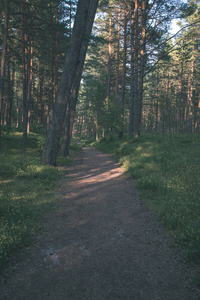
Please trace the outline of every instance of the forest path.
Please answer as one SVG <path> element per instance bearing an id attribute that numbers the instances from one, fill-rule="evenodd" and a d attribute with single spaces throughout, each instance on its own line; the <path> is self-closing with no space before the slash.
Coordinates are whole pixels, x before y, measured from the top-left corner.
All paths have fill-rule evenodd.
<path id="1" fill-rule="evenodd" d="M 46 232 L 40 237 L 35 245 L 20 252 L 16 262 L 11 271 L 6 272 L 1 282 L 0 299 L 25 300 L 76 300 L 80 299 L 95 300 L 119 299 L 124 300 L 179 300 L 200 299 L 200 293 L 192 285 L 190 279 L 193 273 L 192 269 L 182 263 L 175 250 L 170 245 L 161 224 L 147 210 L 134 190 L 131 183 L 125 176 L 119 165 L 109 156 L 93 148 L 84 148 L 81 156 L 74 161 L 69 174 L 64 178 L 61 193 L 60 207 L 55 214 L 49 216 Z"/>

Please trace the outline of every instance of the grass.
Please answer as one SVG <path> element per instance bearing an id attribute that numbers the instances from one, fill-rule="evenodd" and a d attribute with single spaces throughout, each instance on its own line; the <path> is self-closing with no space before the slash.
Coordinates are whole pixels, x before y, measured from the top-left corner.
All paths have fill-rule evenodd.
<path id="1" fill-rule="evenodd" d="M 126 137 L 122 140 L 114 138 L 108 140 L 104 139 L 93 144 L 103 151 L 113 154 L 123 166 L 129 176 L 135 180 L 135 184 L 139 191 L 142 197 L 147 203 L 158 215 L 168 229 L 175 242 L 180 246 L 184 254 L 184 259 L 200 263 L 200 135 L 169 135 L 165 136 L 153 135 L 144 135 L 138 139 L 134 139 Z"/>
<path id="2" fill-rule="evenodd" d="M 45 225 L 44 216 L 56 208 L 58 196 L 56 191 L 59 185 L 59 180 L 66 169 L 66 167 L 70 162 L 70 158 L 58 158 L 58 164 L 64 166 L 64 168 L 54 167 L 43 165 L 40 160 L 41 151 L 46 137 L 36 134 L 29 134 L 25 160 L 23 160 L 21 155 L 22 133 L 12 131 L 7 132 L 3 132 L 0 154 L 0 266 L 6 262 L 12 253 L 23 246 L 28 246 L 33 241 L 35 236 Z M 71 152 L 73 153 L 79 150 L 73 141 Z"/>

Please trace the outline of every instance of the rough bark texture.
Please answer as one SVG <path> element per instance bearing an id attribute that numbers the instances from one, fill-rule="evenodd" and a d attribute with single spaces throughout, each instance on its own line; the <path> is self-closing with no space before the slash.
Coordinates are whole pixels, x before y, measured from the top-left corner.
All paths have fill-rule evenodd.
<path id="1" fill-rule="evenodd" d="M 59 142 L 61 134 L 67 106 L 76 70 L 79 63 L 79 58 L 82 41 L 84 37 L 86 22 L 88 14 L 89 6 L 91 1 L 87 0 L 79 0 L 78 5 L 74 26 L 69 48 L 67 54 L 60 86 L 54 111 L 52 123 L 47 139 L 43 152 L 42 158 L 43 162 L 52 165 L 56 165 L 56 160 L 58 149 Z"/>
<path id="2" fill-rule="evenodd" d="M 69 155 L 69 148 L 72 130 L 77 101 L 79 90 L 82 75 L 84 64 L 86 54 L 91 34 L 93 24 L 98 4 L 98 0 L 93 0 L 90 5 L 89 10 L 88 16 L 86 22 L 85 33 L 85 37 L 82 42 L 79 58 L 79 63 L 78 65 L 73 83 L 73 88 L 72 93 L 70 99 L 68 115 L 67 114 L 65 130 L 61 148 L 61 153 L 64 157 L 65 156 Z"/>

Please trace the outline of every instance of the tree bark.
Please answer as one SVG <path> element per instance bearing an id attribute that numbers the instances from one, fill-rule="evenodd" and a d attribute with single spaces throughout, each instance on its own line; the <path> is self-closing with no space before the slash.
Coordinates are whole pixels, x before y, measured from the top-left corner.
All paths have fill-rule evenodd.
<path id="1" fill-rule="evenodd" d="M 11 126 L 11 116 L 12 106 L 13 98 L 12 87 L 11 80 L 12 82 L 11 76 L 10 67 L 10 50 L 9 41 L 7 44 L 7 107 L 6 124 L 7 126 Z"/>
<path id="2" fill-rule="evenodd" d="M 138 8 L 138 0 L 135 0 L 135 74 L 134 95 L 134 134 L 135 138 L 139 137 L 140 133 L 141 122 L 142 110 L 143 87 L 144 70 L 145 64 L 145 50 L 146 30 L 146 26 L 147 12 L 146 8 L 147 6 L 148 0 L 142 0 L 142 18 L 141 16 L 142 22 L 142 31 L 141 40 L 140 61 L 140 71 L 139 69 L 139 65 L 138 61 L 139 55 L 139 45 L 138 41 L 139 33 L 138 23 L 139 19 Z"/>
<path id="3" fill-rule="evenodd" d="M 139 132 L 139 109 L 138 88 L 138 69 L 139 71 L 138 62 L 138 56 L 139 51 L 138 46 L 138 37 L 139 33 L 138 26 L 138 0 L 135 0 L 135 56 L 134 61 L 135 69 L 134 88 L 134 137 L 136 137 L 137 139 Z"/>
<path id="4" fill-rule="evenodd" d="M 57 97 L 58 89 L 58 37 L 59 35 L 58 28 L 56 28 L 56 32 L 55 39 L 56 39 L 55 46 L 55 62 L 54 79 L 54 91 L 53 104 L 54 104 Z M 56 26 L 58 26 L 58 2 L 56 5 Z"/>
<path id="5" fill-rule="evenodd" d="M 77 10 L 73 31 L 68 51 L 66 58 L 62 77 L 57 99 L 54 110 L 52 123 L 42 155 L 42 161 L 47 164 L 55 165 L 58 151 L 58 147 L 67 106 L 76 70 L 79 63 L 79 57 L 81 46 L 84 36 L 86 22 L 90 3 L 93 0 L 79 0 Z"/>
<path id="6" fill-rule="evenodd" d="M 71 101 L 72 97 L 71 98 L 69 102 L 69 105 L 66 118 L 65 125 L 65 129 L 62 143 L 61 148 L 61 155 L 64 156 L 69 156 L 69 149 L 71 137 L 73 125 L 75 110 L 75 101 Z"/>
<path id="7" fill-rule="evenodd" d="M 194 69 L 194 56 L 192 52 L 192 58 L 190 72 L 188 80 L 188 97 L 187 95 L 188 101 L 188 116 L 189 124 L 188 129 L 189 133 L 193 133 L 193 85 Z M 193 51 L 194 53 L 194 48 Z"/>
<path id="8" fill-rule="evenodd" d="M 145 48 L 146 40 L 146 24 L 147 16 L 146 9 L 148 2 L 148 0 L 142 0 L 142 33 L 141 42 L 140 61 L 140 69 L 139 88 L 139 95 L 138 93 L 139 99 L 139 105 L 138 110 L 139 108 L 138 125 L 138 135 L 140 135 L 140 131 L 142 114 L 142 110 L 143 94 L 143 87 L 144 77 L 145 59 L 145 54 L 146 46 Z"/>
<path id="9" fill-rule="evenodd" d="M 133 116 L 134 98 L 134 4 L 132 1 L 131 6 L 131 78 L 130 95 L 130 112 L 129 129 L 129 135 L 132 135 L 133 133 Z"/>
<path id="10" fill-rule="evenodd" d="M 25 150 L 27 139 L 27 131 L 28 111 L 28 97 L 27 92 L 28 88 L 27 79 L 27 64 L 26 57 L 27 51 L 26 47 L 27 39 L 27 35 L 25 29 L 26 20 L 25 19 L 24 9 L 25 1 L 23 0 L 21 3 L 21 17 L 22 37 L 22 67 L 23 87 L 23 129 L 22 148 L 22 156 L 24 159 L 25 155 Z"/>
<path id="11" fill-rule="evenodd" d="M 31 121 L 31 112 L 33 105 L 33 71 L 33 46 L 32 35 L 32 31 L 30 34 L 30 41 L 29 56 L 28 69 L 29 67 L 28 74 L 28 104 L 29 102 L 28 111 L 27 128 L 27 133 L 31 132 L 30 131 Z"/>
<path id="12" fill-rule="evenodd" d="M 86 54 L 91 34 L 93 24 L 98 4 L 98 0 L 93 0 L 91 2 L 86 22 L 85 33 L 85 39 L 83 39 L 80 52 L 79 59 L 79 64 L 77 68 L 74 80 L 73 85 L 72 93 L 70 98 L 68 112 L 66 120 L 65 130 L 61 148 L 61 154 L 64 156 L 68 156 L 69 154 L 70 139 L 71 139 L 73 125 L 76 107 L 78 95 L 84 64 Z"/>
<path id="13" fill-rule="evenodd" d="M 112 37 L 112 16 L 110 13 L 109 20 L 109 36 L 108 53 L 109 57 L 108 58 L 108 66 L 107 77 L 107 81 L 106 94 L 105 98 L 109 101 L 110 92 L 111 78 L 111 74 L 112 58 L 112 43 L 111 45 Z"/>
<path id="14" fill-rule="evenodd" d="M 121 115 L 120 113 L 121 124 L 120 124 L 121 126 L 119 134 L 119 138 L 121 138 L 123 137 L 124 129 L 124 111 L 125 95 L 125 91 L 126 75 L 126 71 L 127 53 L 127 21 L 128 23 L 127 16 L 128 12 L 127 11 L 127 0 L 125 3 L 124 20 L 124 29 L 123 46 L 123 60 L 122 77 L 122 84 L 121 101 Z"/>
<path id="15" fill-rule="evenodd" d="M 0 81 L 0 146 L 1 144 L 1 119 L 2 109 L 1 111 L 3 95 L 4 83 L 5 69 L 6 51 L 7 45 L 8 27 L 8 20 L 9 2 L 6 0 L 5 1 L 5 14 L 4 27 L 3 40 L 3 44 L 1 60 L 1 64 Z"/>
<path id="16" fill-rule="evenodd" d="M 54 102 L 55 88 L 55 84 L 54 86 L 55 81 L 54 74 L 55 76 L 54 69 L 55 62 L 54 57 L 54 50 L 53 43 L 54 39 L 53 32 L 53 28 L 52 26 L 50 33 L 50 41 L 51 57 L 51 67 L 50 80 L 51 84 L 50 89 L 51 87 L 50 93 L 50 97 L 49 101 L 52 106 L 55 101 Z M 53 19 L 52 6 L 50 3 L 50 23 L 54 24 L 53 23 Z M 57 29 L 56 30 L 57 32 Z"/>
<path id="17" fill-rule="evenodd" d="M 115 91 L 115 96 L 117 101 L 118 96 L 119 86 L 119 73 L 120 57 L 120 29 L 121 25 L 120 27 L 121 15 L 121 9 L 120 4 L 121 6 L 120 0 L 118 4 L 117 23 L 117 56 L 116 60 L 117 58 L 116 67 L 116 74 Z"/>
<path id="18" fill-rule="evenodd" d="M 114 122 L 115 126 L 117 126 L 118 120 L 118 108 L 119 90 L 119 82 L 120 64 L 120 40 L 121 18 L 121 1 L 119 0 L 118 3 L 117 21 L 117 46 L 116 63 L 116 71 L 115 88 L 115 111 Z"/>

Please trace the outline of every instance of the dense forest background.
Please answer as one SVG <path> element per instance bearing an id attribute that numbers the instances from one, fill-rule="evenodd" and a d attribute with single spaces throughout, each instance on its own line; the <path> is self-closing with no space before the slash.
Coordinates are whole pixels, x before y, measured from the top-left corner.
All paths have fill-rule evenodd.
<path id="1" fill-rule="evenodd" d="M 200 116 L 199 77 L 200 1 L 196 0 L 181 1 L 147 0 L 109 0 L 100 1 L 86 58 L 78 99 L 73 102 L 68 101 L 66 109 L 66 120 L 62 130 L 64 135 L 64 127 L 70 126 L 70 137 L 73 129 L 74 135 L 94 139 L 114 135 L 121 137 L 125 134 L 139 136 L 141 132 L 162 133 L 189 133 L 200 132 Z M 23 131 L 23 151 L 25 155 L 26 136 L 29 131 L 48 133 L 52 120 L 53 112 L 57 97 L 65 59 L 70 44 L 78 1 L 14 0 L 0 2 L 0 51 L 1 63 L 0 86 L 0 121 L 1 127 L 16 127 Z M 180 31 L 176 34 L 172 33 L 170 26 L 174 17 L 179 21 Z"/>
<path id="2" fill-rule="evenodd" d="M 80 104 L 78 108 L 76 127 L 78 131 L 89 137 L 96 135 L 97 138 L 114 133 L 126 133 L 139 135 L 140 131 L 159 133 L 188 133 L 199 132 L 199 114 L 200 110 L 199 93 L 199 16 L 199 1 L 188 1 L 187 4 L 180 1 L 138 1 L 138 13 L 131 5 L 131 1 L 110 1 L 109 6 L 97 15 L 94 30 L 96 40 L 91 43 L 87 57 L 80 96 Z M 170 30 L 171 20 L 178 17 L 181 31 L 172 38 L 173 34 Z"/>
<path id="3" fill-rule="evenodd" d="M 158 215 L 170 231 L 175 242 L 184 249 L 186 259 L 200 263 L 200 169 L 199 165 L 200 113 L 200 46 L 200 0 L 194 0 L 64 0 L 0 0 L 0 208 L 1 212 L 0 249 L 0 265 L 9 259 L 9 255 L 21 246 L 28 245 L 45 221 L 44 215 L 56 207 L 58 182 L 70 164 L 69 149 L 72 157 L 81 149 L 74 139 L 70 145 L 71 137 L 81 138 L 82 143 L 93 145 L 115 157 L 134 181 L 143 199 Z M 172 20 L 180 24 L 176 33 L 172 29 Z M 196 280 L 200 287 L 200 274 Z"/>

